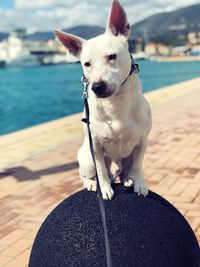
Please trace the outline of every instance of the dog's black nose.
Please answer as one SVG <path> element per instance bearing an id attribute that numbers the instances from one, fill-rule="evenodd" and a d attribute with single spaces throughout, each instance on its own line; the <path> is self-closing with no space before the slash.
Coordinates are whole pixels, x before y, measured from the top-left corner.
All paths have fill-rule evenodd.
<path id="1" fill-rule="evenodd" d="M 99 82 L 94 83 L 93 82 L 92 89 L 97 96 L 99 97 L 103 97 L 106 93 L 107 86 L 105 82 L 101 81 Z"/>

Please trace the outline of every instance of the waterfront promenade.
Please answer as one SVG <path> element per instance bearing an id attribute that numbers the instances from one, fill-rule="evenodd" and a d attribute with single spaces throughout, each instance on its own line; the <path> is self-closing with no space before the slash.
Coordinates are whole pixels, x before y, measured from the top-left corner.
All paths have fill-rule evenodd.
<path id="1" fill-rule="evenodd" d="M 23 267 L 27 265 L 31 247 L 36 234 L 41 224 L 54 207 L 71 194 L 83 188 L 79 178 L 76 154 L 83 138 L 81 122 L 81 115 L 77 114 L 66 118 L 0 137 L 0 267 Z M 193 80 L 178 84 L 145 95 L 152 107 L 153 125 L 148 148 L 145 158 L 145 175 L 150 189 L 161 195 L 173 204 L 183 214 L 190 224 L 200 243 L 200 125 L 199 121 L 200 107 L 199 103 L 200 95 L 200 77 Z"/>

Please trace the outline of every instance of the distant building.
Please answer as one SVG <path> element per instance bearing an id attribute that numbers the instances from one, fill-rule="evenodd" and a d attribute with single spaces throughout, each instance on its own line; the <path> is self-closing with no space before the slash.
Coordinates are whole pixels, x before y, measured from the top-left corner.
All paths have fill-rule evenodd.
<path id="1" fill-rule="evenodd" d="M 183 30 L 187 28 L 187 23 L 180 23 L 178 24 L 173 24 L 168 27 L 169 30 L 172 31 L 178 31 Z"/>
<path id="2" fill-rule="evenodd" d="M 200 32 L 191 32 L 189 33 L 188 34 L 188 41 L 190 45 L 195 45 L 200 44 Z"/>
<path id="3" fill-rule="evenodd" d="M 172 48 L 172 56 L 184 56 L 190 54 L 191 49 L 190 48 L 187 44 L 186 46 L 177 46 Z"/>
<path id="4" fill-rule="evenodd" d="M 171 52 L 171 48 L 168 46 L 160 43 L 156 43 L 150 42 L 152 43 L 148 43 L 145 47 L 145 52 L 148 56 L 159 55 L 165 56 L 169 56 Z"/>

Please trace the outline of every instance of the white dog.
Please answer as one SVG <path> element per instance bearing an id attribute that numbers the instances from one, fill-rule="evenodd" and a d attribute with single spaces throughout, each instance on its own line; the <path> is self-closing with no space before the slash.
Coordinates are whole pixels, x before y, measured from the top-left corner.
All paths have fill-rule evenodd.
<path id="1" fill-rule="evenodd" d="M 120 176 L 121 181 L 128 187 L 134 186 L 134 191 L 139 194 L 146 196 L 148 191 L 144 178 L 142 166 L 144 154 L 147 146 L 148 137 L 151 127 L 151 116 L 150 107 L 142 95 L 141 84 L 137 72 L 129 76 L 131 65 L 131 59 L 128 50 L 128 45 L 127 41 L 130 33 L 130 27 L 128 23 L 126 13 L 117 0 L 113 0 L 111 9 L 107 24 L 106 32 L 102 35 L 87 41 L 76 36 L 59 31 L 55 31 L 56 36 L 68 50 L 72 54 L 80 59 L 84 73 L 90 82 L 89 90 L 90 124 L 93 139 L 97 169 L 103 199 L 112 199 L 114 194 L 111 183 L 116 176 Z M 78 153 L 78 159 L 80 167 L 80 176 L 83 181 L 85 187 L 90 191 L 96 191 L 95 171 L 93 161 L 91 156 L 89 143 L 86 126 L 84 124 L 85 138 L 83 144 Z"/>

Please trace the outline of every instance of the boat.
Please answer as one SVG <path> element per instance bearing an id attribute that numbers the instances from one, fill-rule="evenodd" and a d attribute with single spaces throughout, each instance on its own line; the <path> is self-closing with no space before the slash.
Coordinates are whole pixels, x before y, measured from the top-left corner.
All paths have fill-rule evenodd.
<path id="1" fill-rule="evenodd" d="M 139 52 L 137 53 L 132 53 L 132 56 L 136 61 L 141 60 L 149 60 L 149 58 L 146 54 L 145 52 Z"/>
<path id="2" fill-rule="evenodd" d="M 31 55 L 21 55 L 17 57 L 7 61 L 7 66 L 10 67 L 21 67 L 36 66 L 40 65 L 40 63 L 37 59 L 37 58 Z"/>
<path id="3" fill-rule="evenodd" d="M 0 68 L 4 68 L 6 65 L 6 61 L 4 60 L 0 60 Z"/>
<path id="4" fill-rule="evenodd" d="M 66 54 L 58 54 L 58 53 L 50 56 L 46 56 L 42 58 L 41 63 L 43 65 L 53 65 L 64 64 L 75 63 L 79 62 L 76 58 L 65 53 Z"/>

